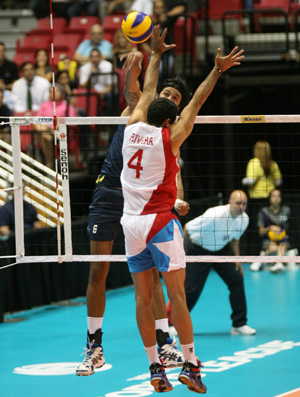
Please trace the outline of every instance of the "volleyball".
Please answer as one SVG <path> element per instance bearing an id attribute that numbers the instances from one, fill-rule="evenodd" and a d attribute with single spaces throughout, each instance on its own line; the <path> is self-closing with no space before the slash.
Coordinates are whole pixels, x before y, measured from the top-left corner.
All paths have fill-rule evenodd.
<path id="1" fill-rule="evenodd" d="M 278 242 L 284 240 L 285 236 L 286 238 L 286 233 L 285 229 L 281 228 L 280 229 L 280 230 L 276 232 L 275 232 L 271 230 L 268 233 L 268 237 L 269 237 L 271 241 Z"/>
<path id="2" fill-rule="evenodd" d="M 151 36 L 153 28 L 152 20 L 148 15 L 141 12 L 134 11 L 125 16 L 122 22 L 122 30 L 125 37 L 130 41 L 134 43 L 140 43 L 144 42 Z"/>

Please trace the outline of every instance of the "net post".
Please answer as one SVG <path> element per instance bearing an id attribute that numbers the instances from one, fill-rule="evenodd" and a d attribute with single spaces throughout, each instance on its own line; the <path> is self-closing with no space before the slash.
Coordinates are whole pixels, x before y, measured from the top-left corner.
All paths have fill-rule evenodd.
<path id="1" fill-rule="evenodd" d="M 16 254 L 17 258 L 25 256 L 24 231 L 23 204 L 23 197 L 22 174 L 21 156 L 20 133 L 20 124 L 16 124 L 11 117 L 10 121 L 12 121 L 12 129 L 11 133 L 12 139 L 12 149 L 13 164 L 14 186 L 19 187 L 14 192 L 14 198 L 15 220 L 15 242 Z"/>
<path id="2" fill-rule="evenodd" d="M 67 127 L 65 123 L 63 124 L 59 124 L 58 128 L 59 134 L 60 146 L 60 165 L 61 169 L 62 189 L 63 198 L 64 214 L 64 233 L 65 255 L 65 261 L 73 261 L 72 257 L 73 253 L 72 248 L 72 239 L 71 216 L 70 198 L 69 179 L 69 163 L 68 158 L 67 135 Z"/>

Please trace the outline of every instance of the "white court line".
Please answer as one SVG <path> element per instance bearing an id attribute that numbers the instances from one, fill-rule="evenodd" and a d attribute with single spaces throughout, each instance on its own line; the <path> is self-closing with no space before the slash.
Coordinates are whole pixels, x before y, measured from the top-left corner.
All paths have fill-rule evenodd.
<path id="1" fill-rule="evenodd" d="M 286 393 L 275 396 L 273 397 L 278 397 L 291 396 L 296 397 L 300 396 L 300 388 L 296 389 L 295 389 L 291 391 L 287 392 Z M 294 394 L 295 393 L 297 394 Z"/>

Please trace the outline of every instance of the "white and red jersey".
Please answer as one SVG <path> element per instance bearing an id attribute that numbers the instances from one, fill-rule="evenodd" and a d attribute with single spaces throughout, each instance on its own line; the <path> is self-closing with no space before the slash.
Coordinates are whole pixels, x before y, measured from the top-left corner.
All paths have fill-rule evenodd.
<path id="1" fill-rule="evenodd" d="M 176 157 L 172 152 L 170 133 L 169 128 L 164 128 L 152 126 L 144 122 L 138 122 L 125 128 L 123 146 L 122 150 L 123 156 L 123 169 L 121 175 L 121 180 L 124 198 L 124 214 L 144 215 L 169 211 L 174 207 L 177 193 L 176 175 L 179 170 Z"/>

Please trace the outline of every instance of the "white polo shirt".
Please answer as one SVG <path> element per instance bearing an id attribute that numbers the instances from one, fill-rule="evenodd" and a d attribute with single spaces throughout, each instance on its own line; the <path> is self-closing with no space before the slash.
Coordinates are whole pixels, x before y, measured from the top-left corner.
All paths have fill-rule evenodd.
<path id="1" fill-rule="evenodd" d="M 249 223 L 249 216 L 245 213 L 234 218 L 230 215 L 230 204 L 226 205 L 213 207 L 208 209 L 205 213 L 189 222 L 186 225 L 189 237 L 191 242 L 211 252 L 219 251 L 227 245 L 232 239 L 239 240 L 247 228 Z"/>

